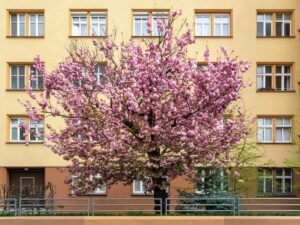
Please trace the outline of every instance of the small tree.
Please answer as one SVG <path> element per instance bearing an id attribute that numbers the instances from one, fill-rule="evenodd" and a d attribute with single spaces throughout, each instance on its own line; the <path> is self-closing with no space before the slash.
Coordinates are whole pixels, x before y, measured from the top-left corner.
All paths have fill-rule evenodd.
<path id="1" fill-rule="evenodd" d="M 118 45 L 111 38 L 94 41 L 95 50 L 73 45 L 69 55 L 65 61 L 59 64 L 58 68 L 47 75 L 39 57 L 35 59 L 36 69 L 44 75 L 45 90 L 39 98 L 28 89 L 31 100 L 23 103 L 30 118 L 34 120 L 41 120 L 40 113 L 53 118 L 63 118 L 66 127 L 59 130 L 48 124 L 49 132 L 45 135 L 49 142 L 46 146 L 70 162 L 70 172 L 77 177 L 77 184 L 73 188 L 74 193 L 79 194 L 92 191 L 99 185 L 105 184 L 109 186 L 119 181 L 129 184 L 135 179 L 144 180 L 150 178 L 147 187 L 148 191 L 154 191 L 154 198 L 162 198 L 163 206 L 168 195 L 166 189 L 170 181 L 181 175 L 192 175 L 197 165 L 215 161 L 219 167 L 228 161 L 230 149 L 248 134 L 244 115 L 238 111 L 232 112 L 235 116 L 225 129 L 218 125 L 231 104 L 239 100 L 241 90 L 246 86 L 241 75 L 248 70 L 248 62 L 230 58 L 225 48 L 221 48 L 223 57 L 211 64 L 208 49 L 204 54 L 208 66 L 199 70 L 197 60 L 187 57 L 187 46 L 195 43 L 189 30 L 175 37 L 173 25 L 179 13 L 174 11 L 168 21 L 157 21 L 160 36 L 149 40 L 143 39 L 139 42 L 132 41 Z M 95 69 L 99 61 L 105 61 L 105 83 L 97 82 Z M 89 179 L 98 174 L 102 175 L 100 179 Z M 170 178 L 165 182 L 165 177 Z"/>

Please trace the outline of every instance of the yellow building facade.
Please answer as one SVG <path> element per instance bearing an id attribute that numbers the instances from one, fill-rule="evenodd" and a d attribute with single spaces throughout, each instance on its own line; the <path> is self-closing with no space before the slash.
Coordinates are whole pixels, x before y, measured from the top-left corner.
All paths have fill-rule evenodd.
<path id="1" fill-rule="evenodd" d="M 214 60 L 219 55 L 218 50 L 223 45 L 234 52 L 239 58 L 247 60 L 251 63 L 251 67 L 245 78 L 253 84 L 243 92 L 243 106 L 249 116 L 257 118 L 257 138 L 258 146 L 264 153 L 264 161 L 273 160 L 270 169 L 261 170 L 264 175 L 262 188 L 264 193 L 273 195 L 300 195 L 299 188 L 294 187 L 298 181 L 296 170 L 287 168 L 286 159 L 292 160 L 300 157 L 296 152 L 299 148 L 300 108 L 299 86 L 300 76 L 300 0 L 292 0 L 148 0 L 53 0 L 49 1 L 31 0 L 24 1 L 14 0 L 1 0 L 0 5 L 0 72 L 1 76 L 0 89 L 0 125 L 0 184 L 27 184 L 32 182 L 44 184 L 51 182 L 58 186 L 56 196 L 68 196 L 70 192 L 67 186 L 63 184 L 63 180 L 70 175 L 65 171 L 61 173 L 59 168 L 64 168 L 68 163 L 42 145 L 38 140 L 26 146 L 18 136 L 21 131 L 13 128 L 24 115 L 24 109 L 17 100 L 25 100 L 27 96 L 24 86 L 29 85 L 28 74 L 34 57 L 40 54 L 48 71 L 54 69 L 67 54 L 66 49 L 72 40 L 76 39 L 80 42 L 89 44 L 93 41 L 92 31 L 101 36 L 111 33 L 114 28 L 117 32 L 117 41 L 133 39 L 138 41 L 143 32 L 145 18 L 154 18 L 159 12 L 161 16 L 171 10 L 182 10 L 182 20 L 186 19 L 195 36 L 196 44 L 189 50 L 189 55 L 196 58 L 199 62 L 204 62 L 202 54 L 207 45 L 210 49 Z M 134 194 L 134 187 L 118 185 L 100 193 L 112 197 L 127 197 Z M 171 183 L 170 195 L 176 195 L 176 188 L 190 186 L 182 179 L 177 179 Z M 282 188 L 274 188 L 277 180 Z"/>

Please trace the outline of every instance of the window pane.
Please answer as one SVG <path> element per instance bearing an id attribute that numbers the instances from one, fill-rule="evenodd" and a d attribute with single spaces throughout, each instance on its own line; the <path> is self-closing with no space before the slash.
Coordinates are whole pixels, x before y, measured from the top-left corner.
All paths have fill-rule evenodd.
<path id="1" fill-rule="evenodd" d="M 284 73 L 286 74 L 290 74 L 291 72 L 291 67 L 289 66 L 284 66 Z"/>
<path id="2" fill-rule="evenodd" d="M 272 141 L 272 128 L 266 128 L 265 131 L 265 141 Z"/>
<path id="3" fill-rule="evenodd" d="M 276 179 L 276 192 L 278 193 L 282 193 L 283 192 L 282 187 L 282 179 Z"/>
<path id="4" fill-rule="evenodd" d="M 292 173 L 290 172 L 293 170 L 289 169 L 285 169 L 285 176 L 291 176 Z"/>
<path id="5" fill-rule="evenodd" d="M 25 23 L 20 23 L 19 28 L 20 26 L 19 30 L 20 28 L 20 36 L 25 36 Z"/>
<path id="6" fill-rule="evenodd" d="M 33 141 L 36 139 L 35 136 L 36 132 L 35 128 L 31 128 L 30 131 L 30 140 Z"/>
<path id="7" fill-rule="evenodd" d="M 39 23 L 38 26 L 38 36 L 43 36 L 44 34 L 44 24 L 43 23 Z"/>
<path id="8" fill-rule="evenodd" d="M 284 138 L 283 136 L 283 141 L 288 142 L 292 141 L 291 140 L 291 129 L 289 128 L 284 128 L 283 131 Z"/>
<path id="9" fill-rule="evenodd" d="M 19 140 L 25 140 L 25 135 L 24 137 L 25 133 L 25 128 L 20 128 L 20 131 Z"/>
<path id="10" fill-rule="evenodd" d="M 285 23 L 284 26 L 284 36 L 290 36 L 291 34 L 291 24 L 289 23 Z"/>
<path id="11" fill-rule="evenodd" d="M 276 66 L 276 72 L 277 74 L 281 74 L 282 72 L 282 66 Z"/>
<path id="12" fill-rule="evenodd" d="M 223 27 L 223 36 L 229 36 L 229 24 L 224 24 Z"/>
<path id="13" fill-rule="evenodd" d="M 276 36 L 282 36 L 283 32 L 282 31 L 282 22 L 276 22 Z"/>
<path id="14" fill-rule="evenodd" d="M 263 128 L 259 128 L 258 131 L 258 142 L 264 142 L 264 129 Z"/>
<path id="15" fill-rule="evenodd" d="M 86 24 L 82 24 L 81 27 L 81 34 L 82 36 L 86 36 L 87 34 L 87 25 Z"/>
<path id="16" fill-rule="evenodd" d="M 265 124 L 268 125 L 272 125 L 272 119 L 270 118 L 266 118 L 265 120 Z"/>
<path id="17" fill-rule="evenodd" d="M 258 89 L 264 88 L 263 79 L 263 77 L 262 76 L 258 76 L 257 81 Z"/>
<path id="18" fill-rule="evenodd" d="M 283 124 L 283 119 L 281 118 L 277 118 L 276 121 L 276 126 L 282 126 Z"/>
<path id="19" fill-rule="evenodd" d="M 281 86 L 282 82 L 282 77 L 280 76 L 276 76 L 276 90 L 282 90 L 282 84 Z"/>
<path id="20" fill-rule="evenodd" d="M 221 25 L 219 24 L 215 24 L 215 36 L 221 36 Z"/>
<path id="21" fill-rule="evenodd" d="M 291 77 L 289 76 L 285 76 L 284 79 L 284 86 L 285 90 L 291 90 Z"/>
<path id="22" fill-rule="evenodd" d="M 283 169 L 276 169 L 276 176 L 283 176 Z"/>
<path id="23" fill-rule="evenodd" d="M 267 74 L 271 74 L 272 72 L 272 66 L 265 66 L 265 73 Z"/>
<path id="24" fill-rule="evenodd" d="M 264 188 L 266 188 L 265 192 L 268 193 L 272 193 L 272 179 L 271 178 L 267 178 L 266 181 L 266 187 Z"/>
<path id="25" fill-rule="evenodd" d="M 13 130 L 10 132 L 12 132 L 11 137 L 13 141 L 19 140 L 18 139 L 18 128 L 15 127 L 11 129 Z"/>
<path id="26" fill-rule="evenodd" d="M 276 141 L 281 142 L 283 141 L 282 133 L 282 129 L 280 128 L 276 128 Z"/>
<path id="27" fill-rule="evenodd" d="M 19 88 L 21 89 L 25 89 L 25 76 L 19 76 Z"/>
<path id="28" fill-rule="evenodd" d="M 285 188 L 284 192 L 287 193 L 291 193 L 291 185 L 292 187 L 291 179 L 285 179 Z"/>
<path id="29" fill-rule="evenodd" d="M 291 119 L 289 118 L 284 118 L 283 121 L 284 125 L 289 126 L 291 125 Z"/>
<path id="30" fill-rule="evenodd" d="M 263 36 L 264 34 L 263 29 L 264 31 L 264 26 L 263 22 L 257 22 L 257 35 L 259 36 Z"/>
<path id="31" fill-rule="evenodd" d="M 142 190 L 141 191 L 142 181 L 138 180 L 135 180 L 134 184 L 135 184 L 134 188 L 135 192 L 141 192 Z"/>
<path id="32" fill-rule="evenodd" d="M 13 89 L 17 89 L 18 87 L 17 80 L 17 76 L 11 76 L 11 88 Z"/>
<path id="33" fill-rule="evenodd" d="M 135 27 L 135 36 L 140 36 L 141 34 L 141 26 L 140 21 L 136 20 L 135 21 L 135 25 L 134 23 Z"/>
<path id="34" fill-rule="evenodd" d="M 272 76 L 266 76 L 265 80 L 266 78 L 266 88 L 267 88 L 271 89 L 272 87 Z"/>
<path id="35" fill-rule="evenodd" d="M 258 121 L 258 126 L 261 127 L 264 125 L 264 119 L 263 118 L 259 118 Z"/>
<path id="36" fill-rule="evenodd" d="M 271 36 L 272 32 L 272 24 L 270 23 L 266 23 L 266 36 Z"/>
<path id="37" fill-rule="evenodd" d="M 261 66 L 258 66 L 257 68 L 257 72 L 258 74 L 262 74 L 263 72 L 263 68 L 265 67 Z"/>

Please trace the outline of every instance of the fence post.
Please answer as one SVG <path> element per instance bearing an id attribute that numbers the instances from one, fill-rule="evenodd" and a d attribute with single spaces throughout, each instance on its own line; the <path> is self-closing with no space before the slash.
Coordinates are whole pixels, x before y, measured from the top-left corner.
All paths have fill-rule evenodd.
<path id="1" fill-rule="evenodd" d="M 240 201 L 239 200 L 241 199 L 237 198 L 236 211 L 237 209 L 237 216 L 241 215 L 240 214 L 239 209 L 240 205 Z"/>
<path id="2" fill-rule="evenodd" d="M 165 214 L 167 217 L 168 213 L 168 206 L 169 198 L 166 198 L 165 203 Z"/>
<path id="3" fill-rule="evenodd" d="M 20 196 L 19 200 L 18 213 L 20 217 L 22 215 L 21 208 L 22 208 L 21 205 L 22 204 L 21 201 L 22 201 Z"/>
<path id="4" fill-rule="evenodd" d="M 87 212 L 88 210 L 87 214 L 89 217 L 90 209 L 90 199 L 88 197 L 87 202 L 88 205 L 87 206 Z"/>
<path id="5" fill-rule="evenodd" d="M 94 198 L 92 198 L 92 216 L 94 216 Z"/>

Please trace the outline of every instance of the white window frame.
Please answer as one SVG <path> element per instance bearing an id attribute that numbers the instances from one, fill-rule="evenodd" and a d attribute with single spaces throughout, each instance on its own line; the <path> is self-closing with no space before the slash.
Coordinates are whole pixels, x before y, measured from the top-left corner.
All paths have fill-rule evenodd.
<path id="1" fill-rule="evenodd" d="M 25 13 L 11 13 L 10 16 L 10 35 L 14 37 L 17 36 L 26 36 L 26 18 Z M 12 17 L 13 15 L 17 15 L 17 35 L 13 35 L 12 30 Z M 21 35 L 20 32 L 20 26 L 21 22 L 20 19 L 20 15 L 23 15 L 24 17 L 24 22 L 22 22 L 23 25 L 24 23 L 24 35 Z"/>
<path id="2" fill-rule="evenodd" d="M 272 87 L 273 79 L 273 66 L 271 65 L 258 65 L 257 68 L 258 70 L 258 67 L 262 67 L 263 68 L 263 72 L 262 73 L 258 73 L 257 71 L 257 89 L 264 89 L 268 88 L 266 86 L 266 77 L 271 77 L 271 88 L 274 88 Z M 259 77 L 262 77 L 263 87 L 259 87 Z M 271 73 L 266 73 L 266 67 L 267 67 L 270 66 L 271 68 Z"/>
<path id="3" fill-rule="evenodd" d="M 98 82 L 103 85 L 104 83 L 105 75 L 104 77 L 105 69 L 105 65 L 101 64 L 97 64 L 99 65 L 96 65 L 94 72 L 94 75 L 97 81 Z M 99 72 L 102 70 L 98 68 L 102 67 L 103 68 L 103 72 Z"/>
<path id="4" fill-rule="evenodd" d="M 265 38 L 266 34 L 266 24 L 269 23 L 271 24 L 271 35 L 269 36 L 273 36 L 273 26 L 272 13 L 258 13 L 257 16 L 257 28 L 258 26 L 258 22 L 262 22 L 263 24 L 263 35 Z M 271 15 L 271 20 L 267 20 L 266 17 L 266 15 Z M 261 21 L 259 18 L 260 15 L 264 17 L 263 18 Z M 257 34 L 258 36 L 258 33 Z"/>
<path id="5" fill-rule="evenodd" d="M 107 191 L 107 188 L 105 184 L 104 185 L 100 185 L 102 186 L 96 188 L 93 192 L 88 193 L 88 194 L 95 195 L 105 195 Z M 90 179 L 92 182 L 94 178 L 100 178 L 102 177 L 99 173 L 94 176 L 93 177 L 91 174 Z"/>
<path id="6" fill-rule="evenodd" d="M 277 117 L 276 120 L 276 143 L 291 143 L 292 141 L 292 118 L 282 117 Z M 290 139 L 287 141 L 285 141 L 284 134 L 284 129 L 289 129 L 290 131 Z M 283 138 L 283 140 L 281 141 L 277 140 L 277 129 L 280 129 L 281 130 L 281 134 Z M 277 120 L 281 120 L 282 124 L 283 125 L 278 125 L 277 122 Z M 285 124 L 285 120 L 289 119 L 287 120 L 289 120 L 289 124 Z"/>
<path id="7" fill-rule="evenodd" d="M 153 12 L 152 15 L 151 27 L 152 29 L 152 36 L 163 36 L 164 34 L 165 33 L 160 33 L 160 32 L 157 27 L 157 20 L 166 21 L 168 21 L 169 16 L 168 18 L 169 13 L 165 12 Z M 156 27 L 158 33 L 155 33 L 156 30 L 153 28 Z"/>
<path id="8" fill-rule="evenodd" d="M 89 33 L 88 26 L 88 12 L 73 12 L 71 13 L 72 29 L 72 36 L 86 36 L 90 35 L 87 33 Z M 78 24 L 79 26 L 79 34 L 74 34 L 74 24 Z M 82 35 L 82 25 L 86 25 L 86 34 Z M 74 17 L 78 17 L 79 19 L 79 21 L 78 22 L 74 22 Z M 84 23 L 83 21 L 82 23 L 81 18 L 85 18 L 86 20 Z"/>
<path id="9" fill-rule="evenodd" d="M 44 14 L 39 13 L 35 14 L 37 13 L 30 13 L 29 15 L 28 13 L 29 21 L 29 31 L 28 35 L 31 36 L 43 36 L 44 34 Z M 35 16 L 35 20 L 34 24 L 35 28 L 35 35 L 31 35 L 31 25 L 32 27 L 31 22 L 31 16 Z M 43 34 L 39 35 L 39 26 L 37 25 L 42 24 L 43 24 L 43 28 L 42 33 Z M 43 23 L 39 22 L 39 16 L 43 16 L 43 22 L 41 22 Z"/>
<path id="10" fill-rule="evenodd" d="M 259 125 L 259 121 L 258 122 L 258 130 L 261 129 L 263 129 L 263 139 L 261 142 L 259 139 L 259 130 L 258 133 L 258 142 L 261 143 L 273 143 L 273 119 L 270 117 L 259 117 L 258 120 L 262 120 L 263 120 L 263 125 L 261 126 Z M 271 140 L 269 141 L 266 140 L 266 131 L 267 129 L 271 129 Z M 266 122 L 267 119 L 270 119 L 271 121 L 271 125 L 267 125 Z"/>
<path id="11" fill-rule="evenodd" d="M 281 78 L 281 89 L 278 89 L 277 86 L 277 81 L 276 83 L 276 87 L 275 87 L 277 91 L 290 91 L 292 88 L 292 66 L 288 65 L 276 65 L 276 78 L 279 77 Z M 285 84 L 284 81 L 286 77 L 289 77 L 290 79 L 289 90 L 286 86 L 285 88 Z M 284 71 L 285 67 L 290 67 L 290 73 L 285 73 Z M 277 73 L 277 67 L 281 67 L 281 73 Z"/>
<path id="12" fill-rule="evenodd" d="M 263 182 L 262 192 L 260 193 L 265 194 L 272 194 L 274 191 L 274 187 L 273 183 L 274 185 L 273 173 L 273 169 L 269 169 L 271 171 L 271 175 L 268 175 L 267 171 L 268 169 L 266 168 L 259 168 L 262 170 L 262 174 L 259 174 L 259 180 L 260 178 Z M 271 192 L 267 192 L 266 189 L 267 191 L 267 180 L 270 179 L 271 179 L 271 190 L 272 188 Z"/>
<path id="13" fill-rule="evenodd" d="M 275 180 L 277 185 L 277 179 L 281 179 L 282 185 L 282 190 L 284 191 L 280 192 L 275 192 L 278 194 L 292 194 L 293 190 L 292 185 L 293 187 L 293 170 L 290 168 L 276 168 L 275 171 Z M 290 192 L 285 192 L 286 186 L 285 188 L 286 184 L 286 182 L 285 184 L 286 179 L 290 179 L 291 181 L 291 183 Z M 290 174 L 292 175 L 288 176 L 284 174 L 287 172 L 285 171 L 289 169 L 291 173 Z M 278 175 L 277 174 L 277 170 L 282 170 L 282 176 Z"/>
<path id="14" fill-rule="evenodd" d="M 43 75 L 39 73 L 38 72 L 34 67 L 34 66 L 30 65 L 32 66 L 29 66 L 29 86 L 34 90 L 40 90 L 44 88 L 44 86 Z M 42 81 L 42 88 L 37 87 L 39 86 L 39 79 L 43 80 Z M 32 77 L 34 77 L 36 81 L 32 81 L 31 78 Z M 35 82 L 35 86 L 34 88 L 32 87 L 33 83 L 34 82 Z"/>
<path id="15" fill-rule="evenodd" d="M 29 141 L 32 142 L 44 142 L 44 124 L 44 120 L 36 121 L 34 121 L 30 119 L 30 126 Z M 39 133 L 38 130 L 41 129 L 42 129 L 43 135 L 42 133 L 43 137 L 42 135 L 43 138 L 41 139 L 38 138 L 40 137 L 35 137 L 34 136 L 35 140 L 32 140 L 31 137 L 31 129 L 34 129 L 35 131 L 35 133 Z"/>
<path id="16" fill-rule="evenodd" d="M 217 14 L 213 14 L 214 18 L 214 36 L 219 37 L 229 37 L 231 34 L 231 29 L 230 25 L 231 21 L 230 22 L 231 18 L 230 13 L 215 13 Z M 216 35 L 216 24 L 220 24 L 220 35 Z M 228 24 L 228 35 L 224 35 L 224 24 Z M 216 23 L 216 17 L 219 16 L 220 18 L 220 23 Z M 225 16 L 228 17 L 228 23 L 223 21 Z"/>
<path id="17" fill-rule="evenodd" d="M 145 195 L 147 194 L 145 190 L 145 186 L 143 180 L 134 180 L 133 183 L 133 194 Z M 136 184 L 139 183 L 139 189 L 141 190 L 136 190 Z"/>
<path id="18" fill-rule="evenodd" d="M 107 29 L 106 31 L 107 25 L 107 13 L 103 12 L 91 12 L 90 15 L 90 35 L 95 36 L 106 36 L 107 34 Z M 96 34 L 93 33 L 93 25 L 97 25 L 97 27 L 98 33 Z M 101 26 L 104 25 L 105 27 L 104 33 L 102 35 L 101 30 Z M 97 22 L 95 23 L 93 22 L 92 18 L 97 18 Z M 103 22 L 102 18 L 103 19 L 104 17 L 104 22 Z"/>
<path id="19" fill-rule="evenodd" d="M 147 25 L 147 23 L 149 19 L 149 13 L 147 12 L 134 12 L 133 17 L 133 28 L 134 36 L 140 37 L 147 36 L 149 35 L 147 31 L 148 30 Z M 138 33 L 137 35 L 135 27 L 136 25 L 136 20 L 139 20 L 140 22 L 141 33 L 139 35 Z M 146 28 L 146 34 L 144 34 L 142 33 L 143 31 L 143 24 L 145 24 Z M 146 23 L 142 22 L 146 19 Z"/>
<path id="20" fill-rule="evenodd" d="M 213 35 L 210 33 L 212 32 L 211 29 L 211 22 L 212 14 L 204 13 L 197 13 L 196 16 L 195 21 L 196 19 L 195 24 L 195 35 L 198 36 L 209 36 Z M 205 21 L 205 17 L 208 17 L 209 21 L 208 26 L 209 24 L 209 34 L 206 35 L 204 32 L 204 26 L 208 24 Z M 201 25 L 202 26 L 202 30 L 200 32 L 197 28 L 197 25 Z"/>
<path id="21" fill-rule="evenodd" d="M 20 127 L 20 124 L 26 124 L 26 118 L 24 117 L 11 117 L 9 118 L 10 120 L 10 142 L 26 142 L 26 137 L 24 137 L 24 140 L 20 140 L 20 130 L 25 128 L 23 128 Z M 18 133 L 17 140 L 13 140 L 12 137 L 12 132 L 13 128 L 17 128 Z M 18 120 L 18 123 L 16 124 L 12 124 L 12 120 Z M 25 134 L 26 134 L 26 130 L 25 129 Z"/>
<path id="22" fill-rule="evenodd" d="M 220 190 L 223 191 L 224 191 L 224 185 L 225 181 L 224 176 L 224 169 L 221 169 L 220 174 L 222 178 L 222 182 L 220 184 Z M 204 186 L 202 185 L 201 190 L 198 189 L 198 185 L 196 185 L 195 188 L 195 193 L 198 194 L 205 194 Z M 201 176 L 200 177 L 202 184 L 206 181 L 205 180 L 205 176 L 202 176 L 202 172 L 204 171 L 205 173 L 205 168 L 203 168 L 201 172 Z M 209 174 L 212 174 L 214 172 L 211 168 L 210 170 L 207 170 Z"/>
<path id="23" fill-rule="evenodd" d="M 292 34 L 292 13 L 276 13 L 276 21 L 274 22 L 278 23 L 276 22 L 280 22 L 282 23 L 281 27 L 282 31 L 281 36 L 284 37 L 285 37 L 285 24 L 289 24 L 290 28 L 290 32 L 289 36 L 293 35 Z M 288 14 L 290 15 L 290 19 L 288 20 L 285 19 L 285 15 Z M 282 14 L 282 16 L 280 20 L 277 19 L 277 15 L 279 14 Z M 277 37 L 277 33 L 276 31 L 276 35 Z"/>
<path id="24" fill-rule="evenodd" d="M 25 90 L 26 86 L 26 66 L 24 65 L 10 65 L 10 88 L 13 89 L 20 90 L 18 89 L 22 90 Z M 23 67 L 24 67 L 24 75 L 21 76 L 24 76 L 24 88 L 20 88 L 20 69 L 18 68 Z M 12 76 L 16 76 L 17 78 L 17 88 L 13 88 L 12 85 Z M 17 67 L 17 75 L 12 75 L 12 67 Z"/>

